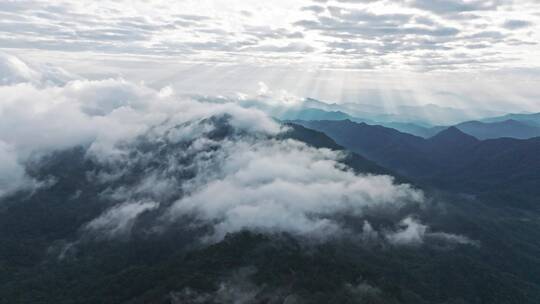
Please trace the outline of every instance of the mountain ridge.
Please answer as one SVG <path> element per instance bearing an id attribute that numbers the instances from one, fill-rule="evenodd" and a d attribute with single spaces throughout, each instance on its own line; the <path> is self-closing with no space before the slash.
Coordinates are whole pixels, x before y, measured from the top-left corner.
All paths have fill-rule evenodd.
<path id="1" fill-rule="evenodd" d="M 286 111 L 276 117 L 282 120 L 343 120 L 348 119 L 355 122 L 364 122 L 373 125 L 380 125 L 421 137 L 428 138 L 451 126 L 455 126 L 462 131 L 479 139 L 485 139 L 507 137 L 525 139 L 540 136 L 540 113 L 530 114 L 508 114 L 503 116 L 491 118 L 479 118 L 475 120 L 466 120 L 447 125 L 432 125 L 423 123 L 417 120 L 403 119 L 399 115 L 393 118 L 394 114 L 388 113 L 385 114 L 383 109 L 378 109 L 379 114 L 374 114 L 370 112 L 359 112 L 353 109 L 356 107 L 363 108 L 358 104 L 329 104 L 309 98 L 304 102 L 308 107 L 301 107 L 290 112 Z M 416 109 L 419 107 L 406 106 L 402 107 L 408 109 Z M 447 109 L 456 111 L 458 109 L 448 108 Z M 445 109 L 435 105 L 430 106 Z"/>
<path id="2" fill-rule="evenodd" d="M 339 144 L 407 177 L 446 189 L 481 194 L 485 192 L 501 192 L 509 193 L 518 200 L 525 197 L 540 199 L 540 188 L 535 189 L 534 185 L 540 184 L 540 143 L 540 137 L 528 139 L 517 139 L 507 138 L 480 140 L 466 134 L 455 127 L 449 128 L 430 139 L 426 139 L 403 133 L 384 127 L 359 124 L 349 121 L 334 122 L 336 121 L 300 122 L 295 123 L 324 132 Z"/>

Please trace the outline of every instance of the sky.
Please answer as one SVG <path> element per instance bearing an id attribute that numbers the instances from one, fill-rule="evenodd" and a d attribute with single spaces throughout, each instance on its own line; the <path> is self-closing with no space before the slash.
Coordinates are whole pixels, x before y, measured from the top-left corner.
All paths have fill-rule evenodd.
<path id="1" fill-rule="evenodd" d="M 171 86 L 175 91 L 195 94 L 218 95 L 253 94 L 267 87 L 278 96 L 312 97 L 331 102 L 352 102 L 382 104 L 423 104 L 513 112 L 540 111 L 540 2 L 533 0 L 285 0 L 262 1 L 254 0 L 112 1 L 7 1 L 0 1 L 0 51 L 20 57 L 29 62 L 61 67 L 68 72 L 90 79 L 121 78 L 155 87 Z"/>

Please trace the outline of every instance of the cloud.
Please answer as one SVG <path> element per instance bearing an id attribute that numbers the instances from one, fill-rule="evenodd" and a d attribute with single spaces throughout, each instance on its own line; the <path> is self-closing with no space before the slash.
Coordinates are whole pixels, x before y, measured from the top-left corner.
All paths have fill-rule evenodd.
<path id="1" fill-rule="evenodd" d="M 524 20 L 508 20 L 504 22 L 503 27 L 507 29 L 512 30 L 520 29 L 529 27 L 535 25 L 532 22 Z"/>
<path id="2" fill-rule="evenodd" d="M 76 1 L 68 1 L 52 5 L 45 1 L 31 1 L 23 3 L 4 5 L 2 18 L 8 22 L 0 24 L 0 34 L 6 34 L 2 41 L 2 46 L 10 48 L 26 48 L 74 52 L 85 51 L 123 54 L 182 55 L 204 51 L 218 52 L 240 52 L 244 46 L 258 47 L 271 40 L 279 40 L 280 44 L 288 45 L 301 42 L 302 34 L 289 27 L 277 26 L 261 26 L 259 22 L 252 22 L 257 17 L 249 12 L 254 10 L 254 5 L 242 5 L 243 10 L 238 10 L 238 5 L 216 3 L 208 5 L 186 2 L 166 2 L 158 6 L 139 1 L 135 3 L 101 3 L 95 6 L 82 5 Z M 276 52 L 286 52 L 287 48 L 280 49 Z M 234 19 L 241 23 L 230 22 Z M 175 42 L 170 44 L 173 37 Z"/>
<path id="3" fill-rule="evenodd" d="M 197 303 L 226 303 L 245 304 L 261 302 L 268 303 L 283 303 L 294 304 L 303 303 L 298 296 L 290 292 L 289 288 L 275 288 L 267 286 L 259 286 L 252 281 L 252 276 L 257 273 L 257 269 L 253 267 L 244 267 L 234 271 L 229 275 L 221 279 L 218 288 L 212 292 L 200 292 L 190 288 L 186 288 L 180 291 L 170 292 L 170 300 L 172 304 Z"/>
<path id="4" fill-rule="evenodd" d="M 0 86 L 0 94 L 5 97 L 0 101 L 0 140 L 3 158 L 17 160 L 10 170 L 3 171 L 1 179 L 11 180 L 8 186 L 6 181 L 1 185 L 3 193 L 7 193 L 7 188 L 15 189 L 16 180 L 26 185 L 25 179 L 14 179 L 13 176 L 20 176 L 24 170 L 20 168 L 28 161 L 50 152 L 76 146 L 87 146 L 92 155 L 105 158 L 122 153 L 115 147 L 119 142 L 132 140 L 153 126 L 168 121 L 172 124 L 179 124 L 196 119 L 200 119 L 221 113 L 234 113 L 231 124 L 240 129 L 248 128 L 257 132 L 277 133 L 280 129 L 279 125 L 259 111 L 244 109 L 231 103 L 217 105 L 209 107 L 200 102 L 184 98 L 176 99 L 170 89 L 156 90 L 141 84 L 134 84 L 121 79 L 90 80 L 82 79 L 73 80 L 60 84 L 47 78 L 48 74 L 40 70 L 30 73 L 21 73 L 30 66 L 14 56 L 0 56 L 4 61 L 0 66 L 8 66 L 15 62 L 19 69 L 4 70 L 5 79 L 17 80 Z M 20 77 L 29 75 L 33 77 Z"/>
<path id="5" fill-rule="evenodd" d="M 343 217 L 354 217 L 360 223 L 369 214 L 385 214 L 392 219 L 408 208 L 416 209 L 426 203 L 423 192 L 407 184 L 397 184 L 390 176 L 355 173 L 341 162 L 346 155 L 342 152 L 314 148 L 295 140 L 280 139 L 289 130 L 259 110 L 242 107 L 242 100 L 207 97 L 198 99 L 177 96 L 169 86 L 159 90 L 120 79 L 89 80 L 77 79 L 62 84 L 23 82 L 0 86 L 0 94 L 7 97 L 0 101 L 0 155 L 2 167 L 0 173 L 0 195 L 46 183 L 26 176 L 25 167 L 30 161 L 39 162 L 42 156 L 52 152 L 78 146 L 86 148 L 86 158 L 95 164 L 94 169 L 86 173 L 87 182 L 102 186 L 104 191 L 95 195 L 108 207 L 106 211 L 82 227 L 85 233 L 107 239 L 126 238 L 137 225 L 137 218 L 148 211 L 152 211 L 145 224 L 153 227 L 152 231 L 158 232 L 179 224 L 190 232 L 209 242 L 221 241 L 227 234 L 247 230 L 270 234 L 285 233 L 304 239 L 324 241 L 334 237 L 349 236 L 367 239 L 382 235 L 383 227 L 377 231 L 366 221 L 362 228 L 346 223 Z M 388 236 L 389 241 L 396 244 L 421 242 L 428 236 L 459 243 L 460 238 L 449 234 L 429 234 L 427 226 L 405 218 L 405 229 Z M 262 82 L 261 94 L 273 94 Z"/>
<path id="6" fill-rule="evenodd" d="M 299 42 L 292 42 L 285 45 L 259 45 L 255 47 L 247 47 L 243 49 L 246 50 L 261 52 L 305 52 L 303 53 L 309 52 L 313 52 L 315 49 L 310 45 L 305 43 Z"/>
<path id="7" fill-rule="evenodd" d="M 464 35 L 482 29 L 501 32 L 526 26 L 522 23 L 505 23 L 504 19 L 534 21 L 539 7 L 535 1 L 484 0 L 394 0 L 386 1 L 364 0 L 315 1 L 303 0 L 296 1 L 250 2 L 235 0 L 226 3 L 210 0 L 203 3 L 188 1 L 166 1 L 157 6 L 144 1 L 126 2 L 105 2 L 89 6 L 76 1 L 66 1 L 52 5 L 45 1 L 27 1 L 2 5 L 1 16 L 6 22 L 0 24 L 0 43 L 3 48 L 62 52 L 130 55 L 137 57 L 147 55 L 163 60 L 167 58 L 196 63 L 249 64 L 253 67 L 261 64 L 289 67 L 291 63 L 303 68 L 307 64 L 325 68 L 341 68 L 358 69 L 357 61 L 370 61 L 370 70 L 397 67 L 415 70 L 417 66 L 408 64 L 406 58 L 423 56 L 429 51 L 443 56 L 452 51 L 465 51 L 479 57 L 486 57 L 489 53 L 478 48 L 467 48 L 463 45 L 478 44 L 478 40 Z M 517 65 L 506 51 L 510 49 L 524 58 L 534 55 L 533 49 L 519 48 L 510 38 L 523 42 L 535 42 L 537 30 L 530 26 L 533 36 L 515 31 L 489 45 L 488 49 L 504 57 L 506 65 Z M 489 68 L 494 66 L 478 62 L 473 68 Z M 358 48 L 364 42 L 373 42 L 369 47 Z M 350 48 L 333 48 L 336 43 Z M 454 65 L 455 69 L 466 69 L 462 66 Z M 383 55 L 387 60 L 379 60 Z M 436 69 L 447 69 L 440 66 Z"/>
<path id="8" fill-rule="evenodd" d="M 232 273 L 220 279 L 217 288 L 211 288 L 211 292 L 205 292 L 191 288 L 185 288 L 180 291 L 174 291 L 169 294 L 170 300 L 172 304 L 198 303 L 234 303 L 238 304 L 261 303 L 274 303 L 297 304 L 314 301 L 312 296 L 301 293 L 296 294 L 290 286 L 286 286 L 274 287 L 266 285 L 259 285 L 255 283 L 253 279 L 257 274 L 258 270 L 254 267 L 243 267 L 232 271 Z M 384 301 L 384 294 L 382 290 L 364 281 L 354 284 L 346 283 L 335 293 L 354 303 L 370 303 L 374 302 L 378 303 Z"/>
<path id="9" fill-rule="evenodd" d="M 23 82 L 36 82 L 40 77 L 37 71 L 32 69 L 18 58 L 14 56 L 10 56 L 4 53 L 0 53 L 0 84 L 6 85 Z"/>
<path id="10" fill-rule="evenodd" d="M 389 242 L 395 245 L 421 245 L 428 239 L 432 239 L 441 241 L 452 244 L 471 245 L 476 245 L 477 243 L 464 236 L 440 232 L 430 232 L 428 226 L 423 224 L 411 217 L 406 217 L 401 223 L 402 229 L 397 231 L 387 232 L 385 235 Z"/>
<path id="11" fill-rule="evenodd" d="M 159 204 L 155 202 L 135 202 L 131 203 L 127 202 L 113 207 L 101 215 L 85 225 L 84 229 L 100 237 L 113 238 L 115 239 L 125 237 L 129 235 L 137 217 L 143 213 L 157 208 Z"/>
<path id="12" fill-rule="evenodd" d="M 399 245 L 409 244 L 416 245 L 423 243 L 425 235 L 427 231 L 427 226 L 420 223 L 411 218 L 407 218 L 402 221 L 403 229 L 399 231 L 387 234 L 387 237 L 391 243 Z"/>
<path id="13" fill-rule="evenodd" d="M 74 79 L 76 76 L 70 74 L 64 70 L 47 65 L 33 66 L 21 60 L 17 57 L 0 51 L 0 86 L 17 84 L 18 83 L 31 83 L 36 85 L 57 84 L 62 84 L 69 80 Z"/>
<path id="14" fill-rule="evenodd" d="M 453 13 L 469 12 L 473 11 L 494 10 L 500 5 L 509 1 L 499 0 L 486 1 L 482 0 L 414 0 L 410 2 L 410 6 L 438 13 L 446 14 Z"/>
<path id="15" fill-rule="evenodd" d="M 316 6 L 306 6 L 305 11 L 312 13 L 312 17 L 297 21 L 295 25 L 314 35 L 322 36 L 320 40 L 325 44 L 324 53 L 335 56 L 343 56 L 342 61 L 370 61 L 370 69 L 380 69 L 390 65 L 403 65 L 409 68 L 445 70 L 464 70 L 469 67 L 494 67 L 499 63 L 511 61 L 510 57 L 499 51 L 499 46 L 511 47 L 513 39 L 525 42 L 531 40 L 526 36 L 506 31 L 513 24 L 501 25 L 492 21 L 501 19 L 497 11 L 514 9 L 518 4 L 503 0 L 497 1 L 439 0 L 433 1 L 415 0 L 405 1 L 385 1 L 387 9 L 383 9 L 380 1 L 349 1 L 325 2 L 316 1 Z M 458 52 L 473 57 L 489 60 L 470 62 L 466 65 L 446 60 L 452 56 L 456 56 Z M 422 62 L 418 66 L 413 62 L 427 56 L 437 57 L 433 60 Z M 482 48 L 474 47 L 489 39 L 490 43 Z M 518 28 L 533 25 L 517 22 L 514 26 Z M 406 62 L 400 62 L 405 58 L 411 58 Z M 469 50 L 464 53 L 463 48 Z"/>
<path id="16" fill-rule="evenodd" d="M 169 212 L 169 220 L 191 214 L 204 223 L 214 223 L 215 231 L 211 238 L 218 241 L 228 233 L 238 232 L 244 229 L 273 233 L 286 232 L 294 235 L 320 237 L 324 238 L 343 233 L 344 229 L 334 217 L 347 214 L 361 216 L 366 209 L 388 206 L 398 209 L 409 203 L 423 203 L 423 194 L 407 185 L 396 185 L 390 176 L 355 175 L 337 162 L 341 157 L 338 153 L 322 149 L 315 149 L 294 141 L 277 141 L 272 140 L 253 143 L 240 142 L 224 145 L 225 160 L 217 169 L 216 176 L 208 176 L 201 184 L 193 184 L 186 191 L 187 195 L 173 204 Z"/>

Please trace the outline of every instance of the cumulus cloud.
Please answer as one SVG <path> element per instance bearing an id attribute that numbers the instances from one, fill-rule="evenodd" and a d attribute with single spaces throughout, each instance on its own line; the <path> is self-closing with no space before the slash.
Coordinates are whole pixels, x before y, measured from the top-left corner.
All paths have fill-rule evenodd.
<path id="1" fill-rule="evenodd" d="M 529 21 L 513 20 L 493 22 L 505 18 L 499 11 L 515 11 L 518 6 L 537 7 L 533 4 L 524 2 L 519 3 L 503 0 L 494 1 L 458 0 L 413 0 L 407 1 L 398 0 L 394 1 L 314 1 L 317 5 L 305 6 L 304 11 L 312 13 L 312 17 L 297 21 L 295 24 L 306 32 L 321 35 L 321 39 L 326 47 L 324 51 L 335 56 L 342 56 L 343 60 L 369 61 L 368 68 L 375 69 L 390 65 L 401 65 L 426 69 L 465 69 L 469 67 L 480 67 L 497 66 L 497 62 L 507 62 L 512 60 L 502 52 L 499 46 L 511 47 L 513 41 L 518 40 L 524 43 L 530 40 L 527 36 L 516 33 L 509 33 L 506 29 L 516 29 L 528 27 L 535 24 Z M 465 64 L 458 62 L 449 62 L 447 59 L 458 54 L 480 58 L 491 58 L 490 62 L 469 62 Z M 473 47 L 486 40 L 485 31 L 498 34 L 483 48 Z M 432 61 L 415 64 L 414 60 L 424 58 L 432 55 Z M 401 63 L 400 55 L 411 59 Z"/>
<path id="2" fill-rule="evenodd" d="M 13 148 L 1 141 L 0 142 L 0 198 L 19 189 L 31 188 L 36 183 L 26 175 L 24 167 L 19 164 L 17 159 L 17 155 Z"/>
<path id="3" fill-rule="evenodd" d="M 152 126 L 167 122 L 171 124 L 179 124 L 221 113 L 233 113 L 232 125 L 241 129 L 249 128 L 256 131 L 278 132 L 280 128 L 278 124 L 258 111 L 244 109 L 231 103 L 209 107 L 200 102 L 187 99 L 174 99 L 169 87 L 162 90 L 154 90 L 142 84 L 134 84 L 121 79 L 89 80 L 79 79 L 60 84 L 46 80 L 37 83 L 34 79 L 21 77 L 21 72 L 16 70 L 5 71 L 5 79 L 15 80 L 0 86 L 0 94 L 5 97 L 0 101 L 0 137 L 3 158 L 18 160 L 2 172 L 3 176 L 21 176 L 24 164 L 30 159 L 54 151 L 76 146 L 88 146 L 91 153 L 97 157 L 117 155 L 121 152 L 115 147 L 118 142 L 130 140 L 145 132 Z M 5 66 L 16 61 L 21 67 L 29 67 L 26 63 L 13 56 L 0 57 Z M 3 182 L 2 189 L 16 189 L 15 185 L 24 178 L 9 178 L 10 186 Z M 30 75 L 48 75 L 39 71 Z"/>
<path id="4" fill-rule="evenodd" d="M 145 199 L 163 202 L 160 219 L 155 221 L 159 226 L 183 222 L 192 228 L 210 231 L 203 236 L 206 241 L 220 241 L 226 234 L 247 230 L 269 233 L 287 233 L 301 237 L 323 240 L 329 237 L 347 234 L 349 228 L 341 225 L 339 218 L 345 216 L 363 217 L 364 213 L 383 209 L 398 210 L 409 205 L 424 204 L 424 193 L 405 184 L 395 184 L 391 176 L 360 175 L 353 172 L 339 162 L 346 155 L 341 152 L 312 148 L 303 143 L 292 140 L 277 140 L 271 133 L 239 128 L 232 123 L 233 119 L 229 113 L 170 127 L 158 126 L 134 141 L 121 147 L 129 157 L 115 158 L 108 170 L 97 175 L 99 182 L 108 183 L 121 181 L 126 177 L 130 182 L 104 192 L 103 195 L 114 202 L 119 202 Z M 211 103 L 205 107 L 220 106 Z M 142 176 L 139 168 L 145 168 Z"/>
<path id="5" fill-rule="evenodd" d="M 245 229 L 267 232 L 288 232 L 296 235 L 322 237 L 334 236 L 343 232 L 343 228 L 334 217 L 347 214 L 361 216 L 364 210 L 380 206 L 388 205 L 399 208 L 410 202 L 421 203 L 423 199 L 423 194 L 407 185 L 396 185 L 390 176 L 356 175 L 338 163 L 341 155 L 332 151 L 321 149 L 315 149 L 294 141 L 275 141 L 271 140 L 253 143 L 235 143 L 224 146 L 226 156 L 222 165 L 215 177 L 210 177 L 201 185 L 193 185 L 186 191 L 190 194 L 174 203 L 169 212 L 170 217 L 174 218 L 187 214 L 191 214 L 204 223 L 214 223 L 215 232 L 212 238 L 219 240 L 227 234 Z"/>

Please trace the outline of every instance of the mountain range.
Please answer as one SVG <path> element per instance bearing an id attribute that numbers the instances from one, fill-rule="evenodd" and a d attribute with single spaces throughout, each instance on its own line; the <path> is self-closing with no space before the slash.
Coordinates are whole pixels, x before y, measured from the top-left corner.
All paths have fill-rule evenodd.
<path id="1" fill-rule="evenodd" d="M 487 194 L 505 196 L 517 199 L 512 204 L 519 202 L 529 202 L 540 199 L 540 171 L 540 137 L 523 140 L 507 138 L 480 140 L 463 132 L 456 127 L 450 127 L 427 139 L 384 127 L 344 120 L 345 121 L 296 121 L 293 122 L 323 132 L 332 138 L 339 144 L 370 159 L 385 167 L 421 182 L 433 185 L 444 189 L 477 195 Z"/>
<path id="2" fill-rule="evenodd" d="M 455 127 L 468 134 L 480 139 L 487 139 L 507 137 L 511 138 L 524 139 L 540 136 L 540 113 L 526 114 L 508 114 L 500 116 L 489 116 L 498 113 L 489 111 L 468 111 L 429 104 L 425 105 L 398 105 L 389 109 L 383 106 L 358 103 L 328 103 L 310 98 L 285 104 L 269 100 L 245 99 L 237 101 L 244 107 L 258 109 L 279 120 L 285 121 L 304 120 L 343 120 L 347 119 L 351 121 L 383 126 L 421 137 L 428 138 L 451 126 Z M 213 103 L 224 103 L 231 101 L 226 98 L 210 98 L 202 96 L 196 96 L 197 99 Z"/>
<path id="3" fill-rule="evenodd" d="M 281 101 L 279 98 L 275 99 L 269 96 L 263 96 L 259 98 L 234 99 L 234 101 L 247 108 L 256 108 L 263 111 L 269 115 L 281 120 L 307 119 L 305 120 L 321 119 L 336 120 L 345 119 L 376 124 L 409 124 L 427 128 L 440 125 L 454 125 L 466 121 L 483 119 L 487 117 L 494 117 L 502 113 L 483 109 L 479 110 L 470 109 L 466 110 L 432 104 L 416 105 L 384 105 L 377 105 L 359 102 L 337 103 L 324 102 L 313 98 L 297 99 Z M 191 96 L 197 99 L 207 102 L 222 103 L 231 102 L 230 98 L 223 97 Z"/>
<path id="4" fill-rule="evenodd" d="M 423 126 L 446 124 L 455 124 L 467 120 L 479 119 L 498 115 L 500 112 L 485 110 L 471 110 L 465 111 L 460 109 L 432 104 L 418 105 L 378 105 L 368 104 L 360 102 L 356 103 L 330 103 L 324 102 L 311 98 L 306 98 L 301 104 L 302 109 L 316 108 L 327 111 L 338 111 L 346 113 L 356 119 L 363 121 L 375 121 L 381 123 L 391 123 L 395 122 L 404 123 L 411 123 Z"/>
<path id="5" fill-rule="evenodd" d="M 311 99 L 301 100 L 281 91 L 273 101 L 273 93 L 263 84 L 255 100 L 240 92 L 233 98 L 218 96 L 180 96 L 170 86 L 160 89 L 123 79 L 85 79 L 51 67 L 39 72 L 38 67 L 0 53 L 0 89 L 5 92 L 0 109 L 0 303 L 67 304 L 367 304 L 540 304 L 540 137 L 534 137 L 538 114 L 512 114 L 501 116 L 490 111 L 465 111 L 432 105 L 405 106 L 384 104 L 329 104 Z M 183 16 L 195 23 L 200 16 Z"/>
<path id="6" fill-rule="evenodd" d="M 479 139 L 489 139 L 505 137 L 521 139 L 526 139 L 540 136 L 540 127 L 516 120 L 512 119 L 507 120 L 490 122 L 471 121 L 458 124 L 455 127 L 462 131 Z"/>
<path id="7" fill-rule="evenodd" d="M 363 122 L 372 125 L 379 125 L 391 128 L 414 135 L 426 138 L 432 137 L 441 131 L 451 126 L 453 126 L 468 134 L 480 139 L 490 139 L 506 137 L 521 139 L 526 139 L 540 136 L 540 113 L 532 114 L 510 114 L 498 117 L 487 118 L 479 120 L 473 120 L 460 122 L 452 125 L 431 125 L 425 121 L 408 122 L 407 119 L 388 119 L 375 115 L 365 115 L 361 117 L 354 116 L 343 110 L 346 106 L 338 105 L 322 106 L 320 101 L 317 103 L 312 100 L 307 104 L 315 107 L 313 108 L 300 108 L 293 111 L 285 112 L 276 115 L 279 119 L 284 120 L 343 120 L 347 119 L 356 122 Z M 334 109 L 331 111 L 323 108 Z"/>
<path id="8" fill-rule="evenodd" d="M 535 118 L 538 114 L 520 114 L 521 120 L 512 119 L 500 120 L 496 118 L 479 121 L 466 121 L 453 126 L 465 133 L 473 136 L 479 139 L 492 139 L 504 137 L 522 139 L 526 139 L 540 136 L 540 125 L 537 124 Z M 382 125 L 415 135 L 427 138 L 431 137 L 450 126 L 446 126 L 424 127 L 412 124 L 395 123 L 391 123 Z"/>
<path id="9" fill-rule="evenodd" d="M 533 126 L 540 126 L 540 113 L 535 113 L 533 114 L 508 114 L 501 116 L 482 119 L 481 121 L 484 122 L 488 123 L 493 122 L 499 122 L 509 120 L 513 120 L 517 121 Z"/>
<path id="10" fill-rule="evenodd" d="M 150 189 L 137 187 L 157 170 L 187 185 L 198 175 L 192 164 L 202 155 L 204 168 L 212 168 L 212 152 L 219 147 L 211 145 L 195 155 L 189 152 L 198 141 L 173 143 L 164 138 L 140 137 L 128 155 L 128 165 L 122 166 L 119 178 L 113 175 L 118 166 L 89 157 L 88 147 L 82 146 L 55 152 L 31 164 L 27 169 L 32 178 L 55 181 L 32 192 L 22 191 L 2 200 L 0 212 L 0 294 L 6 303 L 144 303 L 183 304 L 210 303 L 262 303 L 373 303 L 377 304 L 518 303 L 537 303 L 540 299 L 540 248 L 538 244 L 540 224 L 532 210 L 537 199 L 539 140 L 518 140 L 510 139 L 481 141 L 454 128 L 448 128 L 428 140 L 389 128 L 345 121 L 297 121 L 284 125 L 286 131 L 267 142 L 272 145 L 279 143 L 300 150 L 316 148 L 323 154 L 334 153 L 341 155 L 340 172 L 350 179 L 350 169 L 366 179 L 376 174 L 378 183 L 374 190 L 384 186 L 382 176 L 392 176 L 397 182 L 409 182 L 423 189 L 433 202 L 422 206 L 408 204 L 395 211 L 388 206 L 365 211 L 363 221 L 353 213 L 335 215 L 351 229 L 346 237 L 327 241 L 299 239 L 290 233 L 268 233 L 247 229 L 227 234 L 223 240 L 210 243 L 198 239 L 210 229 L 187 216 L 171 227 L 153 226 L 154 221 L 164 219 L 156 209 L 149 209 L 133 221 L 125 221 L 132 234 L 119 239 L 104 238 L 100 233 L 88 234 L 89 221 L 95 226 L 129 216 L 135 209 L 119 207 L 107 213 L 111 200 L 133 192 L 134 198 L 143 198 L 141 191 L 149 191 L 165 208 L 184 195 L 181 188 L 174 187 L 161 194 L 164 185 L 154 181 Z M 234 129 L 227 115 L 173 127 L 166 135 L 172 138 L 182 130 L 197 130 L 197 126 L 204 126 L 206 142 L 228 144 L 249 135 Z M 429 222 L 430 227 L 409 220 L 397 224 L 398 236 L 414 243 L 402 245 L 377 241 L 383 236 L 374 228 L 391 229 L 396 218 L 412 212 L 415 217 Z M 336 186 L 323 179 L 316 183 L 323 196 Z M 321 173 L 329 172 L 323 158 L 308 165 Z M 265 172 L 280 172 L 285 164 L 276 161 L 267 165 Z M 208 198 L 210 204 L 228 192 L 217 192 Z M 255 179 L 252 175 L 234 174 L 234 179 Z M 533 195 L 517 201 L 515 192 Z M 276 195 L 294 196 L 294 188 L 287 191 Z M 363 178 L 361 184 L 348 184 L 344 187 L 365 187 Z M 317 205 L 308 201 L 312 217 Z M 104 212 L 106 216 L 99 221 L 91 220 Z M 289 211 L 281 211 L 280 218 L 290 216 Z M 362 200 L 369 201 L 374 198 L 364 193 Z M 399 191 L 409 191 L 411 186 L 401 186 Z M 248 150 L 238 162 L 245 163 Z M 262 140 L 256 135 L 245 140 Z M 266 182 L 264 177 L 253 184 Z M 264 208 L 273 207 L 270 200 Z M 503 197 L 500 190 L 509 192 Z M 451 231 L 459 235 L 438 231 Z"/>

